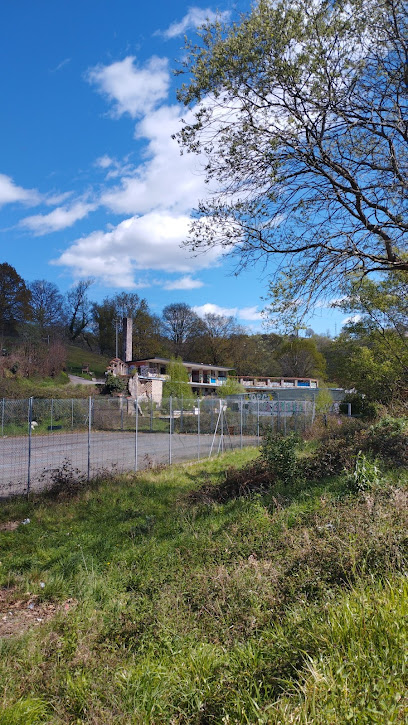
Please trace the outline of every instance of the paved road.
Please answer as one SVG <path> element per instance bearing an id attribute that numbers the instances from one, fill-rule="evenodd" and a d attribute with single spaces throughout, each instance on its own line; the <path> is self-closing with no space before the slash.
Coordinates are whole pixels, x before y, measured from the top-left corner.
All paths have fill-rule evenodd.
<path id="1" fill-rule="evenodd" d="M 89 469 L 92 478 L 103 471 L 132 471 L 154 465 L 208 457 L 211 451 L 213 456 L 220 450 L 240 447 L 241 441 L 240 436 L 225 436 L 222 441 L 220 436 L 184 434 L 174 434 L 170 437 L 167 433 L 139 433 L 137 439 L 133 432 L 91 432 L 89 447 L 87 433 L 58 433 L 54 432 L 47 435 L 32 435 L 30 448 L 28 437 L 10 437 L 0 438 L 0 497 L 27 492 L 28 477 L 30 477 L 30 489 L 38 491 L 46 487 L 53 474 L 53 470 L 61 468 L 64 464 L 86 475 Z M 242 445 L 256 445 L 257 441 L 255 437 L 243 436 Z"/>

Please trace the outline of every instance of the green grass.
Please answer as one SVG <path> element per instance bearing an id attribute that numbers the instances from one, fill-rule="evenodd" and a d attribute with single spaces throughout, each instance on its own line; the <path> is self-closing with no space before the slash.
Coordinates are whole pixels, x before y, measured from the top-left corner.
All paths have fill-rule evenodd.
<path id="1" fill-rule="evenodd" d="M 62 372 L 54 378 L 43 378 L 36 376 L 29 378 L 17 377 L 0 379 L 0 398 L 11 399 L 27 399 L 30 397 L 47 399 L 54 398 L 82 398 L 87 397 L 95 391 L 95 386 L 72 385 L 68 385 L 69 379 L 67 373 Z"/>
<path id="2" fill-rule="evenodd" d="M 17 500 L 4 503 L 0 511 L 0 587 L 7 587 L 18 601 L 37 594 L 39 601 L 61 603 L 71 598 L 78 603 L 24 633 L 0 640 L 0 681 L 3 694 L 0 725 L 45 723 L 182 724 L 232 723 L 311 724 L 322 725 L 408 723 L 407 641 L 408 587 L 405 575 L 407 562 L 408 480 L 406 472 L 394 471 L 366 496 L 347 496 L 345 480 L 340 476 L 293 491 L 277 486 L 264 494 L 232 500 L 225 504 L 193 503 L 188 493 L 209 481 L 220 482 L 228 465 L 240 466 L 254 458 L 256 450 L 244 449 L 207 461 L 100 483 L 70 499 Z M 31 518 L 31 523 L 10 531 L 1 531 L 1 522 Z"/>
<path id="3" fill-rule="evenodd" d="M 67 370 L 69 373 L 83 377 L 87 379 L 91 379 L 92 375 L 82 374 L 82 368 L 84 364 L 88 364 L 93 376 L 99 379 L 103 379 L 105 372 L 110 360 L 110 358 L 73 345 L 66 345 L 67 353 Z"/>

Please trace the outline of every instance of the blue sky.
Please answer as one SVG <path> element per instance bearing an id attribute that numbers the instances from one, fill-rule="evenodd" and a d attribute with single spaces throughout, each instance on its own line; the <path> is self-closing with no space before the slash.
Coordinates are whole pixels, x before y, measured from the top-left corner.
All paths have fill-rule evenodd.
<path id="1" fill-rule="evenodd" d="M 3 3 L 0 12 L 1 95 L 0 216 L 1 261 L 11 263 L 25 280 L 49 279 L 65 292 L 77 279 L 91 277 L 96 280 L 89 294 L 95 301 L 122 290 L 136 291 L 158 315 L 166 304 L 184 301 L 202 313 L 210 311 L 234 315 L 238 322 L 254 331 L 262 329 L 261 313 L 267 288 L 267 271 L 255 266 L 234 277 L 234 264 L 214 251 L 194 258 L 180 243 L 186 238 L 191 214 L 205 193 L 204 178 L 199 172 L 199 160 L 189 155 L 181 156 L 172 135 L 187 112 L 176 103 L 177 82 L 172 73 L 183 54 L 183 34 L 194 34 L 194 28 L 217 10 L 227 18 L 249 8 L 247 0 L 224 0 L 215 6 L 199 0 L 191 4 L 182 0 L 158 0 L 148 3 L 137 0 L 21 0 Z M 310 323 L 317 332 L 339 331 L 344 314 L 321 308 Z"/>

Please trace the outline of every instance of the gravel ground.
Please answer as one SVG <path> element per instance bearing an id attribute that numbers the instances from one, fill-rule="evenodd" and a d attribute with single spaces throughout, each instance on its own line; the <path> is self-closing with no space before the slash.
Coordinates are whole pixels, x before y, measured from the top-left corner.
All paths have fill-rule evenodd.
<path id="1" fill-rule="evenodd" d="M 88 466 L 91 478 L 103 472 L 119 472 L 139 470 L 151 466 L 208 457 L 211 451 L 213 456 L 222 449 L 238 448 L 241 444 L 240 436 L 224 436 L 222 441 L 220 436 L 187 434 L 174 434 L 170 437 L 168 433 L 139 433 L 136 439 L 134 432 L 91 432 L 89 447 L 87 433 L 59 433 L 53 432 L 46 435 L 32 435 L 30 447 L 28 436 L 0 438 L 0 497 L 26 493 L 29 477 L 31 490 L 39 491 L 47 487 L 55 471 L 65 465 L 67 470 L 73 469 L 84 475 L 88 475 Z M 256 445 L 258 440 L 254 437 L 243 436 L 242 445 Z"/>

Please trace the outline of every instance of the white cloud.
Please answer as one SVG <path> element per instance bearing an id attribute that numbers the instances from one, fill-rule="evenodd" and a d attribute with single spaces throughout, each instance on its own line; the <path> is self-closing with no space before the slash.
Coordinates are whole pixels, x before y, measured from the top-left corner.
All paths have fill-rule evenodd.
<path id="1" fill-rule="evenodd" d="M 114 163 L 113 159 L 106 154 L 96 159 L 95 163 L 95 167 L 96 166 L 100 168 L 105 169 L 109 167 Z"/>
<path id="2" fill-rule="evenodd" d="M 77 202 L 70 207 L 58 207 L 47 215 L 39 214 L 28 217 L 20 221 L 19 226 L 26 228 L 32 231 L 35 236 L 40 236 L 67 228 L 71 226 L 77 221 L 85 217 L 96 208 L 95 204 L 81 202 Z"/>
<path id="3" fill-rule="evenodd" d="M 41 198 L 39 193 L 33 189 L 25 189 L 16 185 L 12 179 L 4 174 L 0 174 L 0 206 L 8 203 L 19 202 L 29 205 L 34 205 L 40 202 Z"/>
<path id="4" fill-rule="evenodd" d="M 193 279 L 190 275 L 186 275 L 174 281 L 168 282 L 163 285 L 164 289 L 171 291 L 172 290 L 189 290 L 193 289 L 200 288 L 205 285 L 203 282 L 197 279 Z"/>
<path id="5" fill-rule="evenodd" d="M 222 307 L 216 304 L 210 303 L 205 303 L 204 305 L 198 306 L 193 307 L 193 309 L 199 317 L 203 317 L 207 314 L 213 314 L 230 317 L 235 317 L 238 312 L 238 308 L 230 308 Z"/>
<path id="6" fill-rule="evenodd" d="M 202 268 L 215 265 L 220 256 L 220 250 L 211 250 L 207 255 L 191 256 L 180 245 L 187 235 L 191 219 L 186 215 L 173 215 L 162 212 L 154 212 L 138 217 L 134 216 L 123 221 L 108 232 L 98 231 L 75 241 L 54 263 L 71 267 L 77 277 L 95 276 L 111 285 L 132 287 L 134 271 L 150 269 L 172 273 L 176 272 L 188 274 Z"/>
<path id="7" fill-rule="evenodd" d="M 133 118 L 142 116 L 155 108 L 160 101 L 164 100 L 167 96 L 170 84 L 170 76 L 168 68 L 168 59 L 152 56 L 142 69 L 136 66 L 134 56 L 128 56 L 123 61 L 119 61 L 107 66 L 99 65 L 89 70 L 87 74 L 87 80 L 96 86 L 100 93 L 107 96 L 109 100 L 115 104 L 113 114 L 117 117 L 127 113 Z"/>
<path id="8" fill-rule="evenodd" d="M 58 194 L 51 194 L 47 195 L 44 199 L 44 203 L 48 206 L 53 206 L 60 205 L 70 197 L 71 197 L 73 193 L 72 191 L 63 192 Z"/>
<path id="9" fill-rule="evenodd" d="M 241 308 L 238 312 L 238 317 L 243 320 L 252 321 L 263 320 L 263 316 L 262 312 L 257 309 L 256 305 L 251 307 Z"/>
<path id="10" fill-rule="evenodd" d="M 51 72 L 53 73 L 57 72 L 63 68 L 71 62 L 71 58 L 66 58 L 60 62 L 55 68 L 51 69 L 50 73 Z"/>
<path id="11" fill-rule="evenodd" d="M 143 214 L 159 208 L 178 213 L 184 213 L 197 206 L 198 200 L 206 195 L 207 189 L 203 176 L 198 171 L 199 162 L 194 154 L 180 155 L 179 145 L 171 136 L 179 130 L 182 113 L 181 107 L 165 105 L 150 113 L 136 125 L 135 137 L 148 141 L 145 153 L 146 161 L 138 167 L 137 171 L 123 176 L 121 183 L 103 194 L 100 201 L 117 214 Z"/>
<path id="12" fill-rule="evenodd" d="M 204 162 L 192 154 L 180 154 L 179 146 L 172 136 L 181 126 L 182 110 L 180 106 L 166 104 L 169 84 L 168 60 L 152 57 L 140 70 L 133 56 L 109 66 L 99 66 L 89 71 L 88 78 L 113 104 L 117 117 L 126 112 L 136 119 L 135 138 L 144 142 L 142 161 L 137 167 L 132 166 L 128 156 L 121 162 L 107 154 L 100 156 L 94 164 L 106 172 L 105 183 L 117 176 L 120 181 L 100 193 L 99 204 L 120 215 L 129 217 L 116 225 L 75 240 L 55 263 L 71 267 L 76 277 L 93 276 L 110 285 L 134 287 L 134 275 L 137 270 L 153 270 L 184 275 L 180 279 L 167 284 L 166 289 L 192 289 L 201 286 L 201 282 L 194 278 L 194 271 L 218 264 L 225 251 L 221 247 L 209 249 L 206 253 L 193 256 L 181 245 L 188 238 L 191 221 L 191 212 L 208 192 L 203 174 L 199 173 L 199 165 Z M 186 120 L 193 120 L 193 111 L 186 111 L 183 115 Z M 37 218 L 34 223 L 41 229 L 41 220 Z"/>
<path id="13" fill-rule="evenodd" d="M 362 318 L 362 314 L 353 314 L 355 315 L 350 315 L 343 319 L 341 323 L 342 327 L 343 326 L 349 323 L 355 323 L 359 322 Z"/>
<path id="14" fill-rule="evenodd" d="M 263 319 L 262 312 L 258 311 L 256 306 L 241 308 L 236 307 L 232 308 L 222 307 L 213 303 L 205 303 L 204 305 L 193 307 L 193 310 L 201 317 L 203 317 L 207 314 L 213 314 L 230 317 L 235 317 L 238 319 L 248 321 L 258 321 Z"/>
<path id="15" fill-rule="evenodd" d="M 203 9 L 194 6 L 189 8 L 187 14 L 179 21 L 174 22 L 164 31 L 159 31 L 159 34 L 168 39 L 170 39 L 184 34 L 187 30 L 201 26 L 208 22 L 213 22 L 217 19 L 223 21 L 227 21 L 230 15 L 229 11 L 225 11 L 221 13 L 217 13 L 208 8 Z"/>

